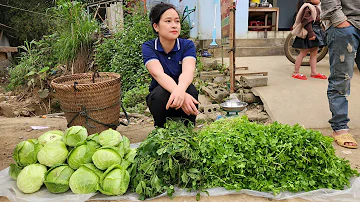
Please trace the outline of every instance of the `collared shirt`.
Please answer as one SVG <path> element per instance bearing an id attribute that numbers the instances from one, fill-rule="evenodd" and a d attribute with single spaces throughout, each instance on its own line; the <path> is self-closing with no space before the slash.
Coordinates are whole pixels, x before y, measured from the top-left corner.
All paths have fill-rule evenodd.
<path id="1" fill-rule="evenodd" d="M 360 30 L 360 1 L 358 0 L 322 0 L 321 3 L 321 7 L 322 11 L 321 14 L 321 18 L 324 22 L 325 20 L 326 28 L 327 29 L 331 26 L 335 27 L 347 20 L 348 21 L 354 26 L 358 29 Z"/>
<path id="2" fill-rule="evenodd" d="M 194 43 L 190 40 L 185 39 L 177 38 L 175 45 L 172 50 L 168 53 L 166 53 L 161 45 L 159 38 L 158 38 L 145 42 L 142 46 L 142 52 L 143 60 L 146 67 L 147 63 L 153 60 L 158 60 L 162 66 L 165 74 L 169 75 L 177 84 L 179 77 L 182 72 L 182 62 L 184 58 L 191 57 L 196 60 L 196 49 Z M 153 77 L 148 91 L 151 91 L 160 84 L 156 81 Z"/>

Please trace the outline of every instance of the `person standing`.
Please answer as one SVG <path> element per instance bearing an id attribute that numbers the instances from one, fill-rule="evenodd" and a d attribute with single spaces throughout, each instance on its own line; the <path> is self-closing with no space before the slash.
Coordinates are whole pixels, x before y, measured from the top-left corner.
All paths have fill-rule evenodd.
<path id="1" fill-rule="evenodd" d="M 329 49 L 330 63 L 330 75 L 328 79 L 328 86 L 327 93 L 330 109 L 332 116 L 329 122 L 333 130 L 333 134 L 332 135 L 336 143 L 347 148 L 357 148 L 358 146 L 357 142 L 349 132 L 348 122 L 350 121 L 348 114 L 348 102 L 347 98 L 350 94 L 350 85 L 354 69 L 354 61 L 360 69 L 360 52 L 359 48 L 360 38 L 360 0 L 322 0 L 321 5 L 322 10 L 321 19 L 324 20 L 326 26 L 327 40 Z"/>
<path id="2" fill-rule="evenodd" d="M 296 79 L 307 80 L 307 77 L 299 72 L 302 61 L 305 56 L 310 52 L 310 62 L 311 72 L 310 77 L 320 79 L 328 79 L 325 75 L 317 72 L 316 68 L 317 64 L 317 57 L 318 49 L 326 45 L 325 40 L 325 34 L 321 26 L 320 17 L 320 13 L 321 11 L 318 5 L 320 4 L 320 0 L 299 0 L 297 4 L 297 12 L 296 19 L 294 24 L 292 34 L 297 36 L 296 37 L 292 46 L 293 48 L 300 49 L 300 53 L 296 58 L 294 70 L 292 77 Z"/>
<path id="3" fill-rule="evenodd" d="M 146 99 L 147 104 L 154 119 L 154 125 L 158 127 L 163 127 L 168 118 L 175 119 L 182 118 L 187 126 L 191 121 L 194 126 L 197 113 L 199 113 L 197 109 L 199 102 L 197 101 L 198 97 L 198 93 L 195 87 L 192 83 L 194 76 L 196 65 L 196 49 L 193 42 L 186 39 L 178 38 L 181 30 L 180 17 L 174 6 L 166 3 L 158 3 L 151 10 L 149 16 L 154 33 L 159 36 L 157 38 L 143 43 L 142 48 L 142 53 L 144 64 L 152 76 L 152 80 L 149 89 L 150 92 Z"/>

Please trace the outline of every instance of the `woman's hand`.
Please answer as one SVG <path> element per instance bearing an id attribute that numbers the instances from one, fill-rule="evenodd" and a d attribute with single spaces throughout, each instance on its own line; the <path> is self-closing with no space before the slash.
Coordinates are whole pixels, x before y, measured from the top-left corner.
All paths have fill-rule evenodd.
<path id="1" fill-rule="evenodd" d="M 315 40 L 316 38 L 316 36 L 312 36 L 312 37 L 308 39 L 310 40 Z"/>
<path id="2" fill-rule="evenodd" d="M 196 107 L 195 104 L 199 104 L 199 103 L 195 98 L 190 95 L 191 94 L 186 93 L 185 99 L 183 105 L 181 107 L 184 112 L 188 115 L 198 115 L 199 113 L 199 112 Z"/>
<path id="3" fill-rule="evenodd" d="M 170 108 L 175 108 L 177 110 L 182 107 L 183 104 L 185 99 L 186 93 L 186 92 L 178 87 L 171 93 L 171 94 L 168 101 L 166 105 L 166 109 L 168 110 Z"/>

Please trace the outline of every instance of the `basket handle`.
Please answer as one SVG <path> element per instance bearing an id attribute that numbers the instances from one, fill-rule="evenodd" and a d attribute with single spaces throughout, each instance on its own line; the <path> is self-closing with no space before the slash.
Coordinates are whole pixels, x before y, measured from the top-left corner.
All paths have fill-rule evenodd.
<path id="1" fill-rule="evenodd" d="M 100 75 L 98 71 L 95 71 L 92 76 L 92 82 L 95 83 L 95 76 L 97 75 L 98 78 L 100 78 Z"/>

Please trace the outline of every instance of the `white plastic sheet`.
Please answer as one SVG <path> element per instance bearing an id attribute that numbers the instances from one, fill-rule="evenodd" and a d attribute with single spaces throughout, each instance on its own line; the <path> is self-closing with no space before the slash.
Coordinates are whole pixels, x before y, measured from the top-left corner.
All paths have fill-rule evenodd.
<path id="1" fill-rule="evenodd" d="M 125 200 L 138 201 L 138 195 L 135 193 L 128 193 L 122 196 L 107 196 L 99 193 L 95 194 L 86 194 L 80 195 L 74 194 L 70 191 L 60 194 L 53 194 L 47 191 L 46 187 L 42 187 L 38 192 L 31 194 L 23 194 L 16 186 L 16 181 L 12 180 L 8 173 L 9 167 L 0 172 L 0 196 L 4 196 L 13 202 L 25 202 L 29 201 L 46 202 L 56 202 L 65 201 L 82 202 L 88 200 Z M 351 188 L 340 190 L 322 189 L 309 192 L 302 192 L 296 193 L 284 192 L 275 196 L 271 193 L 267 193 L 250 190 L 242 190 L 238 192 L 226 190 L 223 188 L 217 188 L 209 189 L 208 192 L 210 196 L 216 196 L 234 194 L 245 194 L 279 200 L 294 198 L 300 198 L 312 201 L 331 202 L 331 201 L 346 202 L 360 202 L 360 177 L 351 179 Z M 188 192 L 184 190 L 177 189 L 174 196 L 195 196 L 196 192 Z M 204 192 L 202 195 L 206 195 Z M 162 196 L 167 194 L 163 194 Z"/>

